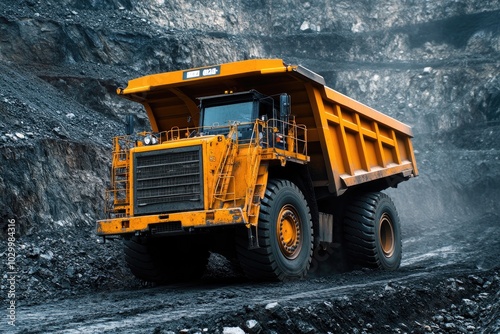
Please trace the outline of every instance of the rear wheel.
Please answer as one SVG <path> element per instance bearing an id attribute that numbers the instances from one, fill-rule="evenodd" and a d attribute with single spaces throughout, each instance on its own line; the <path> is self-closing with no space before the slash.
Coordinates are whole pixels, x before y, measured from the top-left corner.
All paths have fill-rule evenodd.
<path id="1" fill-rule="evenodd" d="M 287 180 L 271 180 L 268 184 L 264 198 L 261 203 L 258 227 L 258 237 L 260 248 L 251 250 L 247 249 L 248 241 L 246 237 L 239 238 L 237 246 L 238 256 L 241 267 L 249 278 L 260 280 L 282 280 L 305 277 L 311 263 L 313 248 L 313 231 L 310 210 L 302 193 L 294 184 Z"/>
<path id="2" fill-rule="evenodd" d="M 141 238 L 134 236 L 124 241 L 124 248 L 125 260 L 132 273 L 138 278 L 150 282 L 163 284 L 196 279 L 200 278 L 204 272 L 208 261 L 209 253 L 207 247 L 197 242 L 192 238 L 179 237 L 159 238 Z"/>
<path id="3" fill-rule="evenodd" d="M 399 218 L 395 206 L 390 198 L 384 193 L 377 192 L 364 194 L 353 199 L 347 208 L 344 215 L 344 241 L 349 258 L 355 263 L 365 267 L 392 270 L 399 268 L 402 254 L 401 233 Z"/>

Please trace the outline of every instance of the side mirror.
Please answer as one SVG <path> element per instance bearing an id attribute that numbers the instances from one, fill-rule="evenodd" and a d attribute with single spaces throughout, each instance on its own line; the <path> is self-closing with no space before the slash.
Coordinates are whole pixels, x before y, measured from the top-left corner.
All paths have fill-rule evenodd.
<path id="1" fill-rule="evenodd" d="M 290 95 L 284 93 L 280 95 L 280 111 L 281 131 L 282 133 L 286 133 L 288 120 L 291 110 L 291 99 Z"/>
<path id="2" fill-rule="evenodd" d="M 290 95 L 286 94 L 281 94 L 280 97 L 280 120 L 286 122 L 288 121 L 288 116 L 290 115 L 291 107 L 291 99 Z"/>
<path id="3" fill-rule="evenodd" d="M 130 113 L 129 113 L 127 114 L 126 115 L 126 125 L 125 127 L 126 135 L 132 135 L 134 132 L 134 115 Z"/>

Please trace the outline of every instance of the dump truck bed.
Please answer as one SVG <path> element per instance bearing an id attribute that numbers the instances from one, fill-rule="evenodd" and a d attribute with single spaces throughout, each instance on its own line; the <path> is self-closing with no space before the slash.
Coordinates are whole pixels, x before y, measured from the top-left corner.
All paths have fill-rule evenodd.
<path id="1" fill-rule="evenodd" d="M 376 181 L 379 188 L 394 186 L 398 183 L 418 174 L 411 140 L 412 132 L 410 127 L 326 86 L 323 77 L 301 66 L 285 64 L 281 59 L 255 59 L 187 70 L 149 75 L 129 81 L 127 88 L 119 88 L 118 93 L 127 98 L 142 103 L 145 107 L 154 132 L 169 131 L 174 127 L 199 127 L 199 111 L 197 98 L 231 92 L 247 91 L 253 89 L 268 96 L 287 92 L 291 97 L 291 113 L 297 123 L 307 126 L 307 151 L 310 158 L 309 168 L 313 184 L 317 188 L 327 189 L 329 193 L 340 195 L 351 187 Z"/>

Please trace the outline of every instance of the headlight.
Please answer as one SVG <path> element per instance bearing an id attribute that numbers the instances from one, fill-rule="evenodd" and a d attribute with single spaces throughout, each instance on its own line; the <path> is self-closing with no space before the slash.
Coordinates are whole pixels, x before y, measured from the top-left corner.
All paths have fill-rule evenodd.
<path id="1" fill-rule="evenodd" d="M 158 139 L 154 136 L 150 134 L 147 134 L 143 139 L 144 144 L 147 145 L 154 145 L 158 143 Z"/>

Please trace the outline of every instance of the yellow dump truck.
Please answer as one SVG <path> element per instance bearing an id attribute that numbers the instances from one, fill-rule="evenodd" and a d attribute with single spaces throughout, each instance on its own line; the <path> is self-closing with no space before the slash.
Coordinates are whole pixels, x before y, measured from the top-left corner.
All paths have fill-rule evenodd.
<path id="1" fill-rule="evenodd" d="M 248 277 L 258 280 L 280 280 L 304 277 L 310 268 L 314 253 L 335 245 L 343 249 L 350 262 L 363 266 L 391 270 L 399 268 L 401 258 L 401 235 L 399 219 L 393 202 L 382 190 L 418 175 L 411 139 L 411 128 L 326 86 L 323 77 L 301 66 L 285 64 L 281 59 L 257 59 L 145 76 L 129 81 L 127 88 L 117 88 L 118 95 L 143 105 L 151 124 L 151 132 L 134 133 L 129 129 L 128 134 L 114 139 L 110 188 L 107 192 L 107 219 L 97 221 L 97 235 L 105 237 L 123 236 L 125 259 L 133 274 L 143 280 L 161 283 L 196 278 L 203 274 L 210 252 L 220 253 L 238 264 Z"/>

